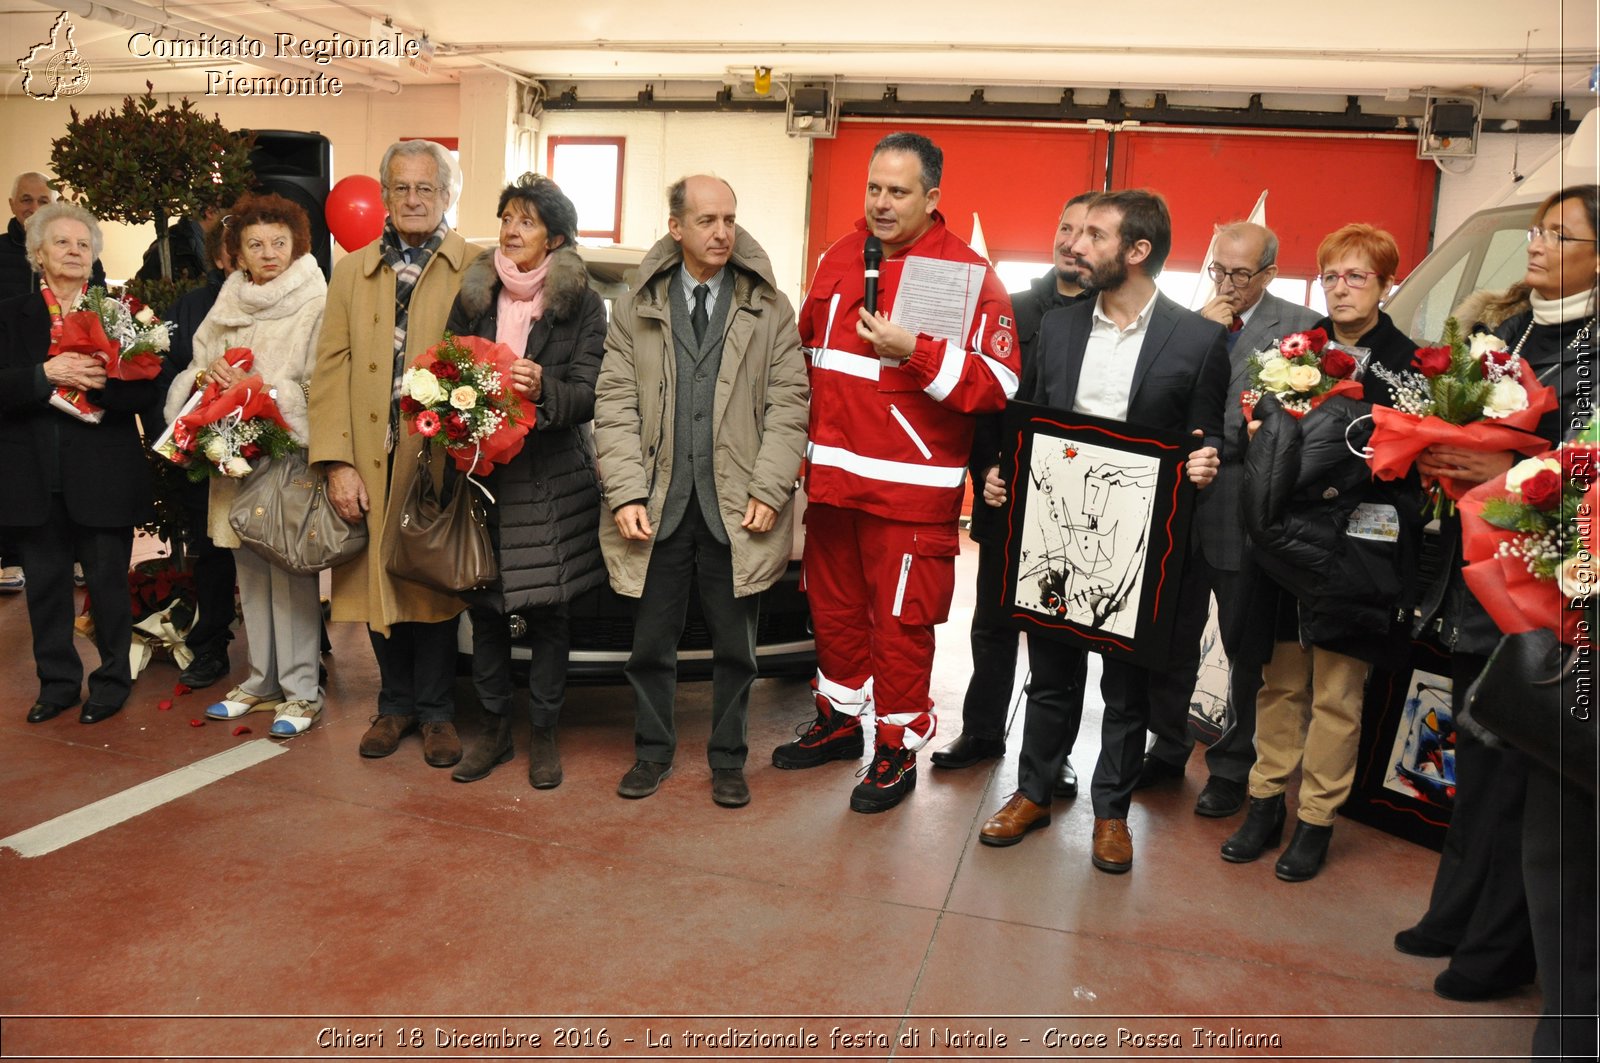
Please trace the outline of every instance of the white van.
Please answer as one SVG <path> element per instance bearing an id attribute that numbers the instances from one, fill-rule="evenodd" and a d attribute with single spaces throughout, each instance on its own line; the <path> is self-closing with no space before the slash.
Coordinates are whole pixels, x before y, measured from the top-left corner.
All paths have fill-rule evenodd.
<path id="1" fill-rule="evenodd" d="M 1526 272 L 1527 230 L 1533 222 L 1533 212 L 1545 198 L 1566 186 L 1600 181 L 1597 158 L 1600 154 L 1600 109 L 1586 114 L 1575 133 L 1530 171 L 1523 180 L 1507 184 L 1432 250 L 1386 302 L 1385 308 L 1398 327 L 1420 345 L 1438 344 L 1446 318 L 1472 292 L 1483 289 L 1502 291 L 1519 281 Z"/>

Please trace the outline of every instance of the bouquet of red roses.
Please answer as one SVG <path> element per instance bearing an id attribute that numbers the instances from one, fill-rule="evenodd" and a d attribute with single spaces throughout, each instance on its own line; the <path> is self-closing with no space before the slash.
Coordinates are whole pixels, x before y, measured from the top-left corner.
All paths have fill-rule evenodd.
<path id="1" fill-rule="evenodd" d="M 1373 409 L 1374 429 L 1369 444 L 1369 464 L 1375 476 L 1387 480 L 1404 477 L 1422 451 L 1436 442 L 1479 451 L 1515 450 L 1528 455 L 1548 448 L 1548 442 L 1533 432 L 1543 414 L 1555 408 L 1557 400 L 1553 389 L 1538 382 L 1529 366 L 1499 338 L 1486 334 L 1464 337 L 1455 318 L 1446 321 L 1442 347 L 1420 348 L 1413 357 L 1414 372 L 1395 373 L 1376 365 L 1371 372 L 1389 383 L 1395 394 L 1395 408 L 1378 406 Z M 1450 479 L 1436 481 L 1426 480 L 1437 511 L 1441 503 L 1440 491 L 1452 501 L 1460 499 L 1471 487 Z"/>
<path id="2" fill-rule="evenodd" d="M 494 464 L 507 462 L 519 452 L 534 421 L 534 412 L 524 405 L 510 385 L 511 369 L 518 357 L 507 345 L 472 336 L 449 335 L 420 355 L 402 377 L 401 412 L 412 432 L 441 443 L 462 472 L 486 474 Z"/>
<path id="3" fill-rule="evenodd" d="M 1356 399 L 1362 398 L 1362 385 L 1353 378 L 1358 364 L 1351 355 L 1337 346 L 1331 346 L 1324 330 L 1319 328 L 1304 332 L 1294 333 L 1276 340 L 1265 349 L 1252 353 L 1249 358 L 1251 387 L 1240 394 L 1246 423 L 1253 420 L 1254 408 L 1264 395 L 1273 395 L 1285 411 L 1300 419 L 1333 395 L 1344 394 Z"/>
<path id="4" fill-rule="evenodd" d="M 262 456 L 274 460 L 288 455 L 298 448 L 272 394 L 259 375 L 249 375 L 226 389 L 214 380 L 196 393 L 154 446 L 155 452 L 187 470 L 190 479 L 197 482 L 216 475 L 242 479 L 253 471 L 251 461 Z M 248 373 L 253 363 L 253 353 L 247 348 L 231 348 L 224 353 L 224 360 Z"/>
<path id="5" fill-rule="evenodd" d="M 101 286 L 86 290 L 62 318 L 59 336 L 53 345 L 53 354 L 84 353 L 97 357 L 105 364 L 108 378 L 129 381 L 152 379 L 160 372 L 162 354 L 170 348 L 170 333 L 167 325 L 157 319 L 149 308 L 130 296 L 114 299 Z M 81 420 L 98 424 L 105 413 L 78 389 L 63 387 L 56 389 L 50 400 L 52 405 Z"/>
<path id="6" fill-rule="evenodd" d="M 1570 645 L 1592 640 L 1600 577 L 1595 520 L 1600 504 L 1600 485 L 1595 474 L 1600 438 L 1593 423 L 1583 435 L 1553 451 L 1520 462 L 1503 475 L 1472 489 L 1461 501 L 1465 581 L 1504 633 L 1516 634 L 1542 628 L 1553 630 L 1561 641 Z"/>

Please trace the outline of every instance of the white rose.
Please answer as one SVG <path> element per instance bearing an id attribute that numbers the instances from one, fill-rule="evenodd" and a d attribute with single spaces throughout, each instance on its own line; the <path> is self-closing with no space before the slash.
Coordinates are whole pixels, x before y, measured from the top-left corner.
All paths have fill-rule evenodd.
<path id="1" fill-rule="evenodd" d="M 227 449 L 223 440 L 217 436 L 213 436 L 206 443 L 203 450 L 204 456 L 215 464 L 223 461 L 227 455 Z"/>
<path id="2" fill-rule="evenodd" d="M 243 478 L 249 475 L 252 469 L 248 461 L 241 457 L 236 456 L 229 459 L 220 467 L 225 476 L 232 478 Z"/>
<path id="3" fill-rule="evenodd" d="M 138 313 L 134 315 L 134 320 L 140 324 L 147 326 L 153 323 L 156 319 L 154 312 L 147 306 L 143 306 Z"/>
<path id="4" fill-rule="evenodd" d="M 1526 458 L 1515 465 L 1506 473 L 1506 489 L 1520 494 L 1521 487 L 1524 482 L 1543 470 L 1548 469 L 1560 475 L 1562 471 L 1560 462 L 1553 458 Z"/>
<path id="5" fill-rule="evenodd" d="M 1596 558 L 1586 550 L 1581 550 L 1578 555 L 1565 561 L 1557 570 L 1556 577 L 1560 593 L 1568 599 L 1586 598 L 1593 594 L 1600 583 L 1600 566 L 1597 567 Z"/>
<path id="6" fill-rule="evenodd" d="M 1469 351 L 1474 357 L 1481 358 L 1487 353 L 1507 350 L 1507 344 L 1498 337 L 1489 333 L 1473 334 L 1469 339 Z"/>
<path id="7" fill-rule="evenodd" d="M 412 368 L 405 372 L 402 383 L 403 391 L 415 401 L 425 406 L 435 405 L 444 400 L 446 393 L 436 377 L 428 369 Z"/>
<path id="8" fill-rule="evenodd" d="M 462 385 L 450 392 L 450 405 L 459 411 L 468 411 L 478 402 L 478 392 L 471 385 Z"/>
<path id="9" fill-rule="evenodd" d="M 1289 386 L 1290 374 L 1290 366 L 1287 360 L 1281 357 L 1272 357 L 1264 361 L 1261 366 L 1260 381 L 1263 388 L 1269 391 L 1280 391 Z"/>
<path id="10" fill-rule="evenodd" d="M 1512 379 L 1502 379 L 1492 384 L 1485 400 L 1484 415 L 1489 418 L 1502 418 L 1528 408 L 1528 396 L 1521 384 Z"/>
<path id="11" fill-rule="evenodd" d="M 1322 380 L 1322 375 L 1318 367 L 1307 365 L 1296 365 L 1289 368 L 1287 376 L 1289 384 L 1295 391 L 1303 393 L 1308 392 L 1315 387 Z"/>

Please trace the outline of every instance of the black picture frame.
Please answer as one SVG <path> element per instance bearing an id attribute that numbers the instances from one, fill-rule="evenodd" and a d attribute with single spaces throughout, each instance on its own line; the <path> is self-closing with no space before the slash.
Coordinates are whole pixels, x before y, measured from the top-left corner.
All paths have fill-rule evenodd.
<path id="1" fill-rule="evenodd" d="M 1197 442 L 1183 432 L 1152 428 L 1013 401 L 1004 412 L 1001 475 L 1009 485 L 1003 525 L 1006 535 L 1001 610 L 1010 625 L 1147 668 L 1160 668 L 1168 658 L 1187 545 L 1195 489 L 1184 474 L 1186 461 Z"/>
<path id="2" fill-rule="evenodd" d="M 1436 851 L 1441 851 L 1452 813 L 1455 794 L 1454 761 L 1455 727 L 1451 709 L 1451 661 L 1449 655 L 1431 641 L 1412 639 L 1406 666 L 1398 668 L 1376 667 L 1370 672 L 1365 690 L 1356 771 L 1350 796 L 1340 811 L 1344 816 Z"/>

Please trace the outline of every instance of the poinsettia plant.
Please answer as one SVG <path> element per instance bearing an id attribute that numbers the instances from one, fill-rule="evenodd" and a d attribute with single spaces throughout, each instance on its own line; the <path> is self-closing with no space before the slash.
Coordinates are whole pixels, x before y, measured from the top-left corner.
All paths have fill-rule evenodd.
<path id="1" fill-rule="evenodd" d="M 475 336 L 457 336 L 447 333 L 442 341 L 421 354 L 402 377 L 400 409 L 411 431 L 443 446 L 461 471 L 484 475 L 495 464 L 508 462 L 520 449 L 535 417 L 511 386 L 511 367 L 518 357 L 508 346 Z"/>
<path id="2" fill-rule="evenodd" d="M 1414 354 L 1412 371 L 1396 372 L 1374 365 L 1372 373 L 1389 384 L 1394 396 L 1394 407 L 1376 406 L 1373 411 L 1374 429 L 1369 445 L 1369 464 L 1378 479 L 1392 480 L 1405 476 L 1421 452 L 1436 443 L 1485 452 L 1508 450 L 1530 455 L 1549 448 L 1548 441 L 1534 433 L 1541 417 L 1556 406 L 1555 390 L 1539 382 L 1526 362 L 1497 337 L 1486 333 L 1465 336 L 1457 319 L 1446 320 L 1442 346 L 1421 348 Z M 1434 512 L 1451 511 L 1472 486 L 1452 479 L 1424 478 Z"/>
<path id="3" fill-rule="evenodd" d="M 1358 364 L 1350 353 L 1331 342 L 1324 330 L 1318 328 L 1288 335 L 1272 342 L 1267 348 L 1253 353 L 1249 356 L 1250 387 L 1240 395 L 1246 422 L 1253 419 L 1254 408 L 1265 395 L 1273 395 L 1285 411 L 1296 417 L 1303 417 L 1333 394 L 1345 394 L 1356 399 L 1362 398 L 1362 385 L 1354 379 Z"/>

